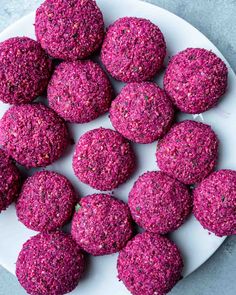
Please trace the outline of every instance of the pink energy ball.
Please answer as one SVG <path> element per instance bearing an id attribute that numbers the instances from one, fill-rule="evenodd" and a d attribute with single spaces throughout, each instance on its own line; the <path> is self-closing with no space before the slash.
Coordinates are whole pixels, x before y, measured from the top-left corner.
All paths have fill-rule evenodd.
<path id="1" fill-rule="evenodd" d="M 99 65 L 91 61 L 78 61 L 74 62 L 63 62 L 58 66 L 53 75 L 48 87 L 48 98 L 50 107 L 56 111 L 59 115 L 67 121 L 77 123 L 84 123 L 92 121 L 109 110 L 113 94 L 112 87 L 108 78 L 105 73 Z"/>
<path id="2" fill-rule="evenodd" d="M 37 167 L 43 167 L 48 165 L 59 159 L 65 150 L 69 142 L 69 137 L 67 128 L 64 121 L 52 110 L 42 104 L 25 104 L 27 105 L 14 106 L 7 110 L 0 122 L 0 143 L 9 155 L 22 165 L 28 168 Z"/>
<path id="3" fill-rule="evenodd" d="M 194 191 L 194 214 L 204 228 L 214 233 L 218 236 L 222 237 L 223 236 L 236 235 L 236 171 L 230 170 L 220 170 L 213 173 L 207 178 L 202 181 L 197 187 Z"/>
<path id="4" fill-rule="evenodd" d="M 151 143 L 164 135 L 169 129 L 173 120 L 174 114 L 174 109 L 172 104 L 165 92 L 154 83 L 148 82 L 142 82 L 140 83 L 131 83 L 126 85 L 112 103 L 110 110 L 110 119 L 115 129 L 125 137 L 137 143 Z"/>
<path id="5" fill-rule="evenodd" d="M 0 100 L 6 103 L 13 104 L 22 104 L 29 103 L 42 94 L 46 88 L 52 73 L 52 62 L 41 47 L 39 43 L 27 37 L 15 37 L 0 43 Z"/>
<path id="6" fill-rule="evenodd" d="M 132 295 L 166 295 L 182 277 L 181 275 L 183 268 L 183 261 L 180 253 L 175 244 L 166 238 L 152 233 L 145 232 L 134 237 L 119 254 L 117 265 L 118 273 L 118 277 L 125 285 Z"/>
<path id="7" fill-rule="evenodd" d="M 93 130 L 89 131 L 82 135 L 77 144 L 73 158 L 73 167 L 75 174 L 79 180 L 87 184 L 96 189 L 104 191 L 113 189 L 126 181 L 134 171 L 135 167 L 135 155 L 129 142 L 117 132 L 110 129 L 98 128 Z"/>
<path id="8" fill-rule="evenodd" d="M 35 31 L 37 38 L 41 45 L 52 57 L 65 60 L 74 60 L 86 58 L 95 52 L 101 46 L 104 35 L 104 25 L 103 16 L 95 1 L 91 0 L 71 0 L 67 1 L 63 0 L 47 0 L 37 9 L 35 23 Z"/>
<path id="9" fill-rule="evenodd" d="M 160 171 L 153 171 L 151 172 L 147 172 L 140 176 L 129 193 L 129 198 L 128 203 L 133 218 L 139 226 L 143 227 L 146 230 L 154 233 L 165 234 L 175 230 L 183 224 L 190 213 L 192 209 L 192 199 L 188 188 L 183 184 L 164 173 Z"/>
<path id="10" fill-rule="evenodd" d="M 132 237 L 133 233 L 132 220 L 128 206 L 121 201 L 109 195 L 101 194 L 95 194 L 82 198 L 79 205 L 77 205 L 77 211 L 73 217 L 72 226 L 72 235 L 81 248 L 87 252 L 95 256 L 111 254 L 120 251 Z"/>
<path id="11" fill-rule="evenodd" d="M 101 55 L 101 60 L 110 74 L 116 79 L 125 82 L 139 82 L 151 79 L 162 67 L 166 53 L 166 45 L 163 34 L 158 27 L 147 19 L 132 17 L 125 17 L 117 20 L 108 28 L 102 48 Z"/>
<path id="12" fill-rule="evenodd" d="M 194 114 L 206 111 L 216 105 L 220 98 L 225 93 L 227 86 L 228 69 L 224 62 L 214 53 L 205 49 L 195 48 L 187 48 L 187 49 L 175 55 L 171 60 L 167 68 L 164 78 L 164 88 L 176 106 L 183 112 Z"/>
<path id="13" fill-rule="evenodd" d="M 76 194 L 69 180 L 64 176 L 52 171 L 41 171 L 36 173 L 25 181 L 16 204 L 16 211 L 18 218 L 24 225 L 33 230 L 42 232 L 45 231 L 51 231 L 63 226 L 67 222 L 69 221 L 72 216 L 76 202 Z"/>
<path id="14" fill-rule="evenodd" d="M 218 156 L 218 147 L 219 143 L 216 135 L 209 125 L 189 120 L 187 120 L 174 125 L 171 129 L 157 144 L 157 153 L 156 151 L 157 164 L 162 171 L 177 179 L 185 184 L 192 184 L 200 181 L 211 173 L 216 164 Z"/>
<path id="15" fill-rule="evenodd" d="M 2 150 L 0 148 L 0 212 L 6 209 L 17 197 L 19 192 L 21 181 L 20 173 L 10 157 Z"/>
<path id="16" fill-rule="evenodd" d="M 85 259 L 81 249 L 72 238 L 71 235 L 60 232 L 54 232 L 52 233 L 41 233 L 29 239 L 23 246 L 16 263 L 16 275 L 20 283 L 27 293 L 33 295 L 62 295 L 71 292 L 78 284 L 83 274 L 85 267 Z"/>

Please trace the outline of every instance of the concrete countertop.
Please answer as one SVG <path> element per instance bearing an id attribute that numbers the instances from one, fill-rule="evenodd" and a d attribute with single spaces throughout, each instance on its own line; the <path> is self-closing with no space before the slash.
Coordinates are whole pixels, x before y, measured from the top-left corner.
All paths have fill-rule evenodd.
<path id="1" fill-rule="evenodd" d="M 235 19 L 236 11 L 236 0 L 197 0 L 193 1 L 183 0 L 147 0 L 150 2 L 166 9 L 185 19 L 197 28 L 203 33 L 216 45 L 226 58 L 236 73 L 236 23 Z M 175 295 L 236 295 L 236 286 L 235 282 L 236 274 L 236 236 L 227 239 L 225 243 L 220 248 L 206 263 L 191 275 L 179 283 L 170 294 Z M 43 0 L 0 0 L 0 32 L 7 26 L 36 8 Z M 19 284 L 14 276 L 0 267 L 0 295 L 21 295 L 26 294 Z"/>

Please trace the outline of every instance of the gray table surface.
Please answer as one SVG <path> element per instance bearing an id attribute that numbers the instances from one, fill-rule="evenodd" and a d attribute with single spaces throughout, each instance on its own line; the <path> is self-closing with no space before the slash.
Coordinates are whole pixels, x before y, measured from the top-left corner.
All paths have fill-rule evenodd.
<path id="1" fill-rule="evenodd" d="M 148 1 L 166 9 L 180 16 L 188 21 L 206 35 L 220 50 L 227 59 L 236 73 L 236 4 L 236 0 L 197 0 L 193 1 L 183 0 L 151 0 Z M 226 241 L 214 255 L 201 267 L 191 275 L 179 283 L 170 294 L 175 295 L 236 295 L 236 237 L 229 237 Z M 0 0 L 0 31 L 24 15 L 33 10 L 43 1 L 41 0 Z M 0 267 L 0 295 L 21 295 L 26 294 L 19 284 L 14 276 Z M 113 295 L 111 294 L 103 294 L 106 295 Z"/>

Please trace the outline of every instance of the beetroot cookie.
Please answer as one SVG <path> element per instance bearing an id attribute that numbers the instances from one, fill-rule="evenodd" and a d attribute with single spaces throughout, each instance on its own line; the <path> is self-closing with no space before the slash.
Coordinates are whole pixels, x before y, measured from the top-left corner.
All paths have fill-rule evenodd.
<path id="1" fill-rule="evenodd" d="M 113 94 L 112 87 L 108 78 L 105 73 L 99 65 L 91 61 L 78 61 L 74 62 L 65 62 L 60 64 L 54 73 L 48 87 L 48 98 L 50 107 L 54 109 L 57 113 L 67 121 L 78 123 L 85 123 L 95 119 L 109 110 Z"/>
<path id="2" fill-rule="evenodd" d="M 182 277 L 181 273 L 183 269 L 183 261 L 180 253 L 175 244 L 166 238 L 150 233 L 144 232 L 146 233 L 139 234 L 127 244 L 127 245 L 119 254 L 117 265 L 119 280 L 123 281 L 128 290 L 134 295 L 164 295 L 169 292 Z"/>
<path id="3" fill-rule="evenodd" d="M 18 170 L 14 164 L 12 160 L 4 151 L 0 149 L 0 212 L 6 209 L 16 198 L 18 194 L 20 187 L 20 174 Z"/>
<path id="4" fill-rule="evenodd" d="M 112 254 L 121 250 L 131 238 L 133 234 L 132 225 L 132 220 L 128 206 L 121 201 L 109 195 L 103 194 L 94 194 L 81 199 L 80 204 L 77 205 L 76 209 L 77 211 L 73 217 L 72 226 L 72 235 L 81 248 L 94 256 Z"/>
<path id="5" fill-rule="evenodd" d="M 194 214 L 204 228 L 214 233 L 218 236 L 227 236 L 236 234 L 236 171 L 230 170 L 219 170 L 219 171 L 212 173 L 209 177 L 202 181 L 194 191 Z"/>
<path id="6" fill-rule="evenodd" d="M 191 211 L 192 207 L 192 199 L 188 188 L 183 184 L 169 176 L 163 172 L 151 171 L 153 172 L 146 172 L 138 178 L 130 192 L 128 202 L 132 216 L 138 225 L 151 232 L 163 234 L 173 231 L 180 227 L 184 222 Z"/>
<path id="7" fill-rule="evenodd" d="M 200 181 L 211 173 L 216 164 L 218 156 L 218 139 L 216 135 L 209 125 L 189 120 L 186 120 L 173 126 L 168 134 L 158 143 L 156 155 L 158 165 L 161 170 L 173 177 L 186 184 L 192 184 Z"/>
<path id="8" fill-rule="evenodd" d="M 69 139 L 67 128 L 63 120 L 52 110 L 41 104 L 34 104 L 30 105 L 24 105 L 11 107 L 4 115 L 0 122 L 0 142 L 9 155 L 10 155 L 18 162 L 22 165 L 28 168 L 35 167 L 46 166 L 59 159 L 67 146 Z"/>
<path id="9" fill-rule="evenodd" d="M 78 285 L 85 268 L 85 263 L 84 256 L 81 249 L 72 238 L 71 235 L 60 232 L 53 233 L 41 233 L 29 239 L 23 246 L 22 250 L 21 250 L 16 263 L 16 275 L 20 283 L 27 292 L 28 294 L 35 295 L 62 295 L 71 292 Z"/>
<path id="10" fill-rule="evenodd" d="M 47 55 L 38 42 L 26 37 L 15 37 L 0 43 L 0 100 L 6 103 L 13 104 L 24 104 L 32 101 L 43 93 L 46 88 L 50 78 L 52 70 L 52 62 Z"/>
<path id="11" fill-rule="evenodd" d="M 124 17 L 114 22 L 108 29 L 102 48 L 101 55 L 101 59 L 110 74 L 116 79 L 125 82 L 139 82 L 151 79 L 161 69 L 166 53 L 166 45 L 163 34 L 157 26 L 148 20 L 134 17 Z"/>
<path id="12" fill-rule="evenodd" d="M 67 178 L 62 175 L 52 171 L 42 171 L 36 173 L 25 181 L 16 205 L 16 211 L 18 218 L 24 225 L 33 230 L 42 232 L 43 231 L 50 231 L 63 226 L 72 216 L 76 202 L 76 196 L 73 187 Z"/>
<path id="13" fill-rule="evenodd" d="M 68 1 L 62 0 L 47 0 L 37 9 L 35 23 L 35 30 L 36 36 L 41 45 L 52 57 L 65 60 L 74 60 L 86 58 L 95 52 L 101 45 L 104 35 L 104 23 L 102 14 L 95 1 L 93 0 L 72 0 Z"/>
<path id="14" fill-rule="evenodd" d="M 215 105 L 216 105 L 220 98 L 225 93 L 227 86 L 227 80 L 228 72 L 227 67 L 223 61 L 212 52 L 205 49 L 195 48 L 189 48 L 174 56 L 171 60 L 167 68 L 164 79 L 164 88 L 175 104 L 181 111 L 193 114 L 200 113 L 206 111 Z"/>
<path id="15" fill-rule="evenodd" d="M 171 126 L 174 114 L 174 109 L 171 102 L 163 90 L 158 87 L 155 83 L 147 82 L 143 82 L 141 83 L 131 83 L 126 85 L 121 92 L 113 102 L 110 111 L 110 119 L 115 129 L 125 137 L 137 143 L 150 143 L 156 140 L 165 134 Z"/>
<path id="16" fill-rule="evenodd" d="M 110 129 L 99 128 L 87 132 L 80 138 L 75 151 L 73 159 L 73 167 L 75 174 L 79 180 L 87 184 L 96 189 L 105 191 L 113 189 L 128 179 L 134 170 L 135 166 L 135 156 L 133 151 L 129 142 L 118 133 Z"/>

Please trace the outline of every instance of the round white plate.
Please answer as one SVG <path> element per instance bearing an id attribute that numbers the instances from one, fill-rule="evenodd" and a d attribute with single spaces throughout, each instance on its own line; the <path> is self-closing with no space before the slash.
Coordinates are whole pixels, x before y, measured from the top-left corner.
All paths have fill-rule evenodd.
<path id="1" fill-rule="evenodd" d="M 104 14 L 106 25 L 108 25 L 120 17 L 129 16 L 135 16 L 147 18 L 159 26 L 166 38 L 168 49 L 168 57 L 187 47 L 201 47 L 212 50 L 224 59 L 220 52 L 204 35 L 182 19 L 167 11 L 147 3 L 134 0 L 96 0 Z M 229 66 L 229 88 L 225 96 L 217 107 L 201 115 L 181 115 L 180 119 L 188 118 L 211 124 L 221 140 L 220 159 L 218 168 L 227 168 L 236 169 L 236 157 L 235 153 L 236 139 L 236 77 Z M 219 238 L 203 229 L 192 215 L 187 222 L 177 231 L 170 235 L 179 247 L 183 255 L 185 262 L 184 276 L 188 275 L 196 269 L 211 256 L 222 243 L 225 238 Z M 78 288 L 71 294 L 90 295 L 102 295 L 107 294 L 126 295 L 130 294 L 117 279 L 116 264 L 117 254 L 107 256 L 91 258 L 88 271 Z M 0 264 L 13 273 L 15 272 L 15 263 L 22 244 L 31 236 L 35 234 L 17 221 L 14 204 L 6 211 L 0 214 Z M 115 196 L 126 201 L 130 190 L 137 177 L 148 170 L 156 170 L 155 153 L 156 143 L 148 145 L 133 145 L 139 160 L 139 166 L 136 172 L 130 180 L 115 190 Z M 47 168 L 63 173 L 70 179 L 76 188 L 80 197 L 97 191 L 78 181 L 74 175 L 71 164 L 74 145 L 62 159 Z M 28 36 L 34 38 L 34 12 L 17 22 L 0 34 L 0 41 L 15 36 Z M 107 114 L 90 123 L 81 125 L 73 125 L 69 126 L 76 142 L 84 132 L 100 126 L 112 128 Z M 9 106 L 0 102 L 0 119 Z M 117 91 L 122 87 L 122 83 L 113 81 Z M 157 83 L 162 87 L 162 78 L 160 74 Z"/>

